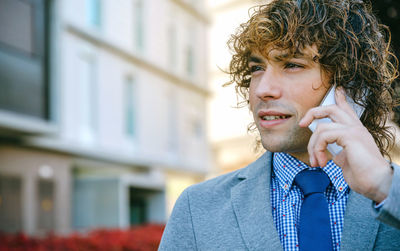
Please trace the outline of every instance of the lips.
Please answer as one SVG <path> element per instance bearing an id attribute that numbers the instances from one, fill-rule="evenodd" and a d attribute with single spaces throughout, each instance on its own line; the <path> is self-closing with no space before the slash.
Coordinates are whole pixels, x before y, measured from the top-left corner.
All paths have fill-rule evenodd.
<path id="1" fill-rule="evenodd" d="M 286 115 L 288 116 L 264 116 L 260 118 L 263 120 L 269 121 L 273 120 L 284 119 L 289 117 L 291 116 Z"/>
<path id="2" fill-rule="evenodd" d="M 264 111 L 259 111 L 258 114 L 257 114 L 260 119 L 260 125 L 265 128 L 270 128 L 284 123 L 292 117 L 292 115 L 283 113 L 283 112 L 268 110 L 262 110 Z"/>
<path id="3" fill-rule="evenodd" d="M 281 119 L 283 119 L 291 117 L 291 115 L 289 114 L 284 113 L 276 111 L 268 110 L 262 110 L 258 112 L 258 116 L 263 120 Z"/>

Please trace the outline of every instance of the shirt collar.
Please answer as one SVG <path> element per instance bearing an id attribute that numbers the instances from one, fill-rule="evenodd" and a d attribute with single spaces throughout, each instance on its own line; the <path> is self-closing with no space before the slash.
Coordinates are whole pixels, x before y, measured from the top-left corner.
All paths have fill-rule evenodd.
<path id="1" fill-rule="evenodd" d="M 303 170 L 311 167 L 301 161 L 290 155 L 282 152 L 278 152 L 273 154 L 273 170 L 279 184 L 283 190 L 285 194 L 288 193 L 292 186 L 295 177 L 299 172 Z M 348 188 L 348 185 L 345 181 L 343 176 L 342 169 L 338 166 L 331 160 L 322 169 L 328 176 L 332 183 L 335 189 L 337 194 L 337 198 L 343 196 Z"/>

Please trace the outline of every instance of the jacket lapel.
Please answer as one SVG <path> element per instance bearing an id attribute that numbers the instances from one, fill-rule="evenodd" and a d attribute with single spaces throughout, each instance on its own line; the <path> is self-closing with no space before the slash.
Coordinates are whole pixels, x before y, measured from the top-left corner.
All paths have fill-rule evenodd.
<path id="1" fill-rule="evenodd" d="M 236 185 L 231 191 L 232 204 L 244 242 L 249 250 L 282 250 L 282 247 L 275 226 L 273 219 L 270 198 L 270 183 L 271 177 L 272 155 L 271 153 L 267 152 L 255 162 L 246 168 L 240 173 L 238 178 L 243 180 Z"/>
<path id="2" fill-rule="evenodd" d="M 346 208 L 344 223 L 341 241 L 341 250 L 373 250 L 374 243 L 375 241 L 379 226 L 379 222 L 374 218 L 372 208 L 372 201 L 359 194 L 351 190 L 349 197 Z"/>

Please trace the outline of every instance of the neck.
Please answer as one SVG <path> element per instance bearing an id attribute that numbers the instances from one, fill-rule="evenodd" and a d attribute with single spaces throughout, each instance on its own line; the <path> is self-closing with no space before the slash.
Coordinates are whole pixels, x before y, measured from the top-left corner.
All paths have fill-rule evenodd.
<path id="1" fill-rule="evenodd" d="M 305 152 L 291 152 L 287 154 L 289 154 L 297 159 L 301 161 L 309 166 L 311 166 L 309 155 L 307 151 Z M 325 154 L 327 155 L 328 161 L 332 159 L 333 157 L 326 149 Z"/>

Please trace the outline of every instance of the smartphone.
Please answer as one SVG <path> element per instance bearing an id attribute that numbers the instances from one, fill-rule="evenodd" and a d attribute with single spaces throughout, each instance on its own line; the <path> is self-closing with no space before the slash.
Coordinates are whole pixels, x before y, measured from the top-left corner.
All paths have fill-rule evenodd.
<path id="1" fill-rule="evenodd" d="M 336 104 L 335 97 L 335 93 L 336 87 L 334 84 L 327 92 L 320 105 L 321 106 L 325 106 L 329 105 Z M 346 99 L 347 101 L 353 109 L 359 118 L 361 117 L 365 109 L 365 108 L 355 103 L 354 100 L 346 95 Z M 321 123 L 328 123 L 332 122 L 330 118 L 323 118 L 321 119 L 316 119 L 309 125 L 309 129 L 313 132 L 315 131 L 318 124 Z M 335 143 L 331 143 L 333 144 L 328 144 L 327 148 L 330 153 L 334 156 L 340 153 L 342 149 L 343 148 Z M 365 98 L 366 95 L 362 96 Z"/>

